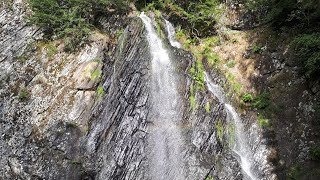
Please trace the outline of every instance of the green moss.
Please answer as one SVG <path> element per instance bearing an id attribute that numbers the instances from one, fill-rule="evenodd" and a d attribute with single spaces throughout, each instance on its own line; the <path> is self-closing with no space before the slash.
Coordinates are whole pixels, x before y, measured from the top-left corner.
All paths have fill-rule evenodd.
<path id="1" fill-rule="evenodd" d="M 96 70 L 92 72 L 91 77 L 92 80 L 95 80 L 100 79 L 102 74 L 100 69 L 96 69 Z"/>
<path id="2" fill-rule="evenodd" d="M 221 120 L 218 120 L 215 124 L 217 135 L 220 141 L 222 142 L 223 140 L 223 126 Z"/>
<path id="3" fill-rule="evenodd" d="M 58 52 L 58 48 L 56 47 L 54 43 L 48 43 L 46 47 L 47 49 L 47 55 L 50 59 L 51 58 Z"/>
<path id="4" fill-rule="evenodd" d="M 78 128 L 79 126 L 80 125 L 75 122 L 66 122 L 66 127 L 69 128 Z"/>
<path id="5" fill-rule="evenodd" d="M 98 87 L 96 93 L 97 91 L 97 95 L 100 99 L 101 98 L 105 96 L 105 94 L 104 90 L 102 86 L 100 86 Z"/>
<path id="6" fill-rule="evenodd" d="M 210 113 L 211 107 L 210 106 L 210 102 L 207 102 L 205 105 L 205 109 L 207 113 Z"/>
<path id="7" fill-rule="evenodd" d="M 214 180 L 214 177 L 212 176 L 208 176 L 208 178 L 207 176 L 205 180 Z"/>

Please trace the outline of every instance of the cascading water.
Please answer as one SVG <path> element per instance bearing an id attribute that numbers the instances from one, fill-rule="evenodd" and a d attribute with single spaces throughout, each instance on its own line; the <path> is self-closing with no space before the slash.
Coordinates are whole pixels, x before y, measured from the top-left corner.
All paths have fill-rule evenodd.
<path id="1" fill-rule="evenodd" d="M 245 132 L 244 125 L 239 116 L 235 110 L 231 105 L 226 103 L 226 99 L 223 90 L 219 85 L 215 84 L 211 81 L 205 72 L 205 81 L 207 84 L 209 90 L 213 95 L 217 97 L 220 102 L 223 103 L 227 112 L 227 119 L 233 123 L 235 127 L 234 139 L 235 141 L 232 149 L 236 156 L 241 166 L 244 175 L 244 179 L 252 180 L 256 180 L 265 179 L 266 173 L 265 171 L 271 168 L 268 164 L 266 159 L 269 153 L 265 145 L 261 143 L 261 138 L 258 134 L 256 125 L 254 123 L 250 129 L 250 134 Z M 273 179 L 273 175 L 268 175 L 271 176 L 267 179 Z"/>
<path id="2" fill-rule="evenodd" d="M 175 40 L 175 30 L 173 26 L 169 21 L 165 20 L 167 30 L 168 34 L 168 38 L 171 45 L 178 48 L 181 48 L 181 44 Z"/>
<path id="3" fill-rule="evenodd" d="M 179 95 L 177 90 L 175 70 L 170 60 L 168 53 L 164 48 L 161 40 L 158 36 L 152 24 L 152 20 L 143 13 L 141 13 L 140 17 L 143 21 L 148 34 L 148 40 L 152 57 L 152 71 L 151 94 L 152 108 L 150 118 L 149 117 L 151 126 L 149 129 L 149 161 L 150 173 L 151 179 L 168 179 L 185 180 L 185 174 L 182 151 L 183 141 L 179 124 L 182 118 L 181 109 L 180 104 L 181 104 Z"/>

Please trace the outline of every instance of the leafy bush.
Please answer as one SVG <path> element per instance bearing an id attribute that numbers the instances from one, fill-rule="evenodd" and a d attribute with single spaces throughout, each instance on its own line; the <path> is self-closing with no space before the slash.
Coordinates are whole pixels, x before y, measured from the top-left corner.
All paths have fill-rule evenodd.
<path id="1" fill-rule="evenodd" d="M 315 79 L 319 77 L 320 75 L 320 33 L 314 33 L 312 34 L 304 34 L 297 37 L 291 43 L 297 56 L 302 60 L 301 64 L 303 68 L 303 72 L 304 72 L 307 78 Z"/>
<path id="2" fill-rule="evenodd" d="M 317 24 L 317 22 L 320 17 L 320 12 L 319 10 L 320 6 L 320 2 L 317 0 L 298 0 L 300 1 L 294 0 L 256 0 L 254 1 L 250 0 L 246 0 L 246 7 L 250 10 L 256 12 L 267 8 L 267 12 L 262 21 L 269 22 L 274 26 L 279 27 L 283 25 L 289 25 L 304 24 L 308 26 L 312 24 Z"/>
<path id="3" fill-rule="evenodd" d="M 246 103 L 248 102 L 252 102 L 253 100 L 253 96 L 251 94 L 247 93 L 242 96 L 242 101 Z"/>
<path id="4" fill-rule="evenodd" d="M 93 26 L 95 18 L 99 15 L 104 13 L 107 6 L 111 6 L 112 5 L 118 7 L 119 9 L 123 9 L 125 0 L 59 0 L 29 0 L 30 6 L 33 12 L 32 16 L 29 18 L 29 22 L 42 28 L 46 39 L 65 38 L 65 49 L 70 51 L 76 49 L 79 44 L 85 41 L 90 31 L 90 28 Z"/>
<path id="5" fill-rule="evenodd" d="M 259 95 L 254 98 L 254 101 L 253 106 L 258 109 L 264 109 L 270 105 L 270 93 L 269 93 L 266 91 L 263 92 Z"/>
<path id="6" fill-rule="evenodd" d="M 262 47 L 260 45 L 254 44 L 253 44 L 252 48 L 252 52 L 256 54 L 258 54 L 262 52 Z"/>
<path id="7" fill-rule="evenodd" d="M 139 9 L 146 10 L 154 9 L 159 10 L 170 12 L 174 19 L 179 22 L 188 33 L 192 37 L 202 37 L 211 35 L 215 33 L 213 27 L 216 23 L 216 20 L 222 12 L 221 3 L 217 0 L 204 0 L 199 2 L 195 1 L 183 1 L 165 0 L 153 1 L 152 3 L 148 3 L 145 1 L 138 0 L 134 2 Z"/>
<path id="8" fill-rule="evenodd" d="M 265 118 L 264 116 L 260 114 L 259 116 L 258 114 L 258 122 L 260 127 L 268 128 L 272 127 L 271 126 L 270 120 Z"/>
<path id="9" fill-rule="evenodd" d="M 309 152 L 311 159 L 315 161 L 320 161 L 320 147 L 317 147 L 315 146 L 311 148 Z"/>

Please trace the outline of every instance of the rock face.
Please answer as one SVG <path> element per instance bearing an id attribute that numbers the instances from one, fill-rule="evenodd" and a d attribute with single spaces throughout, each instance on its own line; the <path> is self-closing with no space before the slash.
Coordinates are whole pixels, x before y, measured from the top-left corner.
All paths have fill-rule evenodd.
<path id="1" fill-rule="evenodd" d="M 1 85 L 0 96 L 0 179 L 152 179 L 148 147 L 152 144 L 147 140 L 152 134 L 152 128 L 151 113 L 156 113 L 151 100 L 151 61 L 152 57 L 145 27 L 141 19 L 133 18 L 121 37 L 115 50 L 107 34 L 93 32 L 89 43 L 83 47 L 76 53 L 70 54 L 63 52 L 63 42 L 57 41 L 50 43 L 34 42 L 41 36 L 36 28 L 26 26 L 24 19 L 25 12 L 22 1 L 14 1 L 13 5 L 14 11 L 2 10 L 0 16 L 0 22 L 3 26 L 0 35 L 1 39 L 0 52 Z M 189 98 L 191 92 L 190 83 L 195 83 L 188 70 L 195 61 L 190 53 L 170 46 L 168 40 L 164 39 L 164 44 L 173 63 L 177 76 L 177 89 L 181 102 L 182 119 L 179 125 L 184 142 L 181 151 L 182 162 L 186 168 L 185 179 L 203 179 L 207 178 L 224 179 L 242 179 L 241 171 L 238 163 L 231 153 L 229 148 L 230 144 L 219 130 L 222 126 L 228 126 L 225 121 L 226 115 L 221 104 L 206 89 L 195 94 L 197 100 L 196 108 L 192 108 Z M 110 26 L 110 23 L 100 23 L 104 26 Z M 205 106 L 209 103 L 210 107 Z"/>
<path id="2" fill-rule="evenodd" d="M 87 155 L 85 167 L 94 179 L 152 179 L 157 178 L 162 179 L 167 176 L 154 177 L 151 168 L 150 151 L 147 150 L 153 145 L 147 140 L 154 134 L 153 127 L 155 122 L 151 121 L 152 114 L 155 113 L 152 107 L 151 78 L 151 69 L 150 64 L 152 59 L 147 39 L 147 34 L 141 19 L 134 19 L 126 29 L 119 42 L 116 55 L 114 61 L 113 74 L 106 78 L 104 86 L 106 94 L 98 117 L 92 119 L 91 127 L 85 141 L 84 146 Z M 212 109 L 206 113 L 203 107 L 204 102 L 208 100 L 208 94 L 204 93 L 199 94 L 199 107 L 195 112 L 190 108 L 188 99 L 190 91 L 187 82 L 191 80 L 186 73 L 188 69 L 193 62 L 192 56 L 188 53 L 182 50 L 171 47 L 168 41 L 164 41 L 175 67 L 178 71 L 179 92 L 185 107 L 183 113 L 182 126 L 181 130 L 184 141 L 181 150 L 184 165 L 187 169 L 184 175 L 186 179 L 202 179 L 213 177 L 228 179 L 241 179 L 240 167 L 228 149 L 228 145 L 218 139 L 217 130 L 213 123 L 219 119 L 224 119 L 225 115 L 222 110 L 222 105 L 218 105 L 217 101 L 212 101 Z"/>
<path id="3" fill-rule="evenodd" d="M 106 35 L 93 32 L 89 44 L 80 49 L 78 53 L 66 54 L 63 50 L 63 42 L 57 41 L 50 43 L 36 42 L 41 36 L 39 29 L 27 26 L 25 18 L 27 13 L 25 1 L 13 1 L 12 9 L 8 8 L 1 9 L 0 18 L 1 29 L 0 34 L 0 72 L 0 167 L 0 179 L 79 179 L 86 175 L 80 164 L 81 159 L 80 148 L 80 141 L 88 126 L 88 121 L 91 116 L 92 110 L 100 100 L 95 91 L 98 83 L 102 76 L 101 71 L 103 59 L 107 56 L 103 53 L 108 50 L 107 42 L 108 38 Z M 92 65 L 87 73 L 76 75 L 76 71 L 88 64 Z"/>

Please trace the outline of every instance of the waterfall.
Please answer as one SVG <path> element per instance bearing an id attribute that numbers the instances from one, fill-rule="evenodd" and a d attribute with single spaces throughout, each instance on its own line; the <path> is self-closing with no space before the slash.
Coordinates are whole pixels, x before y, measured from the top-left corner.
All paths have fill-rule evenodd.
<path id="1" fill-rule="evenodd" d="M 185 179 L 185 169 L 183 161 L 182 148 L 184 143 L 179 125 L 182 118 L 182 114 L 180 98 L 177 89 L 176 74 L 175 69 L 172 64 L 167 51 L 164 47 L 161 40 L 154 29 L 152 22 L 152 20 L 143 13 L 141 13 L 140 17 L 144 22 L 148 37 L 147 37 L 149 44 L 152 57 L 152 68 L 151 72 L 152 76 L 151 87 L 151 95 L 152 109 L 151 109 L 149 133 L 148 146 L 149 155 L 148 156 L 150 172 L 150 179 L 158 179 L 165 180 L 170 179 L 181 180 Z"/>
<path id="2" fill-rule="evenodd" d="M 175 30 L 173 26 L 169 21 L 165 20 L 167 30 L 168 34 L 168 38 L 171 45 L 178 48 L 181 48 L 181 44 L 175 40 Z"/>
<path id="3" fill-rule="evenodd" d="M 235 141 L 233 147 L 231 147 L 240 164 L 243 171 L 244 179 L 253 180 L 257 180 L 264 179 L 263 173 L 265 175 L 265 171 L 270 168 L 266 160 L 269 152 L 264 144 L 261 144 L 261 138 L 258 134 L 257 128 L 255 124 L 251 125 L 250 134 L 246 131 L 245 133 L 244 124 L 239 116 L 235 110 L 231 105 L 226 103 L 226 99 L 223 90 L 219 85 L 215 84 L 211 81 L 205 72 L 205 81 L 207 84 L 209 91 L 215 96 L 216 96 L 219 101 L 224 104 L 227 115 L 227 119 L 232 122 L 235 126 L 235 131 L 234 135 Z"/>

